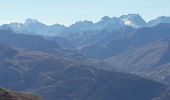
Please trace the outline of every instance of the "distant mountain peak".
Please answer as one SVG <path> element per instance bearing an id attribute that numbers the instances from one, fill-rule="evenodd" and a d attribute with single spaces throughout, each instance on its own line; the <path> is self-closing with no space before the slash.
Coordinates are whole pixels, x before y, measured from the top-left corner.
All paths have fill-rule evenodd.
<path id="1" fill-rule="evenodd" d="M 59 24 L 57 23 L 53 25 L 49 25 L 52 26 L 60 26 L 67 27 L 65 25 Z"/>
<path id="2" fill-rule="evenodd" d="M 106 16 L 102 17 L 100 21 L 107 21 L 111 19 L 109 16 Z"/>
<path id="3" fill-rule="evenodd" d="M 150 27 L 155 26 L 161 23 L 170 23 L 170 17 L 166 16 L 161 16 L 153 20 L 149 21 L 148 26 L 152 26 Z"/>
<path id="4" fill-rule="evenodd" d="M 7 31 L 13 31 L 10 27 L 9 25 L 5 24 L 1 26 L 0 25 L 0 29 Z"/>
<path id="5" fill-rule="evenodd" d="M 79 21 L 72 25 L 79 24 L 77 25 L 88 24 L 93 24 L 93 22 L 91 21 L 86 20 L 82 21 Z"/>
<path id="6" fill-rule="evenodd" d="M 128 15 L 123 15 L 119 18 L 122 19 L 126 19 L 131 20 L 140 19 L 144 20 L 143 19 L 139 14 L 126 14 Z"/>
<path id="7" fill-rule="evenodd" d="M 136 17 L 141 17 L 141 15 L 137 13 L 138 14 L 132 14 L 122 15 L 121 17 L 125 16 Z"/>
<path id="8" fill-rule="evenodd" d="M 124 15 L 120 17 L 120 18 L 125 25 L 130 26 L 134 28 L 140 28 L 146 26 L 147 23 L 146 22 L 139 14 L 127 14 L 129 15 Z"/>
<path id="9" fill-rule="evenodd" d="M 102 24 L 113 23 L 121 21 L 118 19 L 120 18 L 115 17 L 111 17 L 113 18 L 106 16 L 105 16 L 98 22 L 96 23 L 104 23 Z"/>
<path id="10" fill-rule="evenodd" d="M 24 24 L 31 24 L 40 23 L 38 20 L 29 18 L 27 19 L 26 19 Z"/>
<path id="11" fill-rule="evenodd" d="M 166 16 L 161 16 L 157 18 L 159 19 L 163 19 L 170 18 L 170 17 Z"/>

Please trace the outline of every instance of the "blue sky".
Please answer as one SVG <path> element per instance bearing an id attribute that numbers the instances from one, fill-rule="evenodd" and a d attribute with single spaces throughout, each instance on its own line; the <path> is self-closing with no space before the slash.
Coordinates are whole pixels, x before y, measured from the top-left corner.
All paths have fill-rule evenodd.
<path id="1" fill-rule="evenodd" d="M 0 0 L 0 24 L 18 21 L 18 22 L 22 22 L 27 18 L 31 18 L 38 19 L 38 20 L 47 24 L 53 24 L 57 23 L 62 24 L 69 25 L 77 21 L 84 20 L 91 20 L 95 22 L 99 20 L 100 20 L 100 18 L 106 15 L 110 16 L 111 17 L 115 16 L 118 17 L 125 14 L 132 13 L 138 13 L 143 16 L 144 19 L 148 20 L 153 19 L 159 16 L 170 16 L 170 0 Z"/>

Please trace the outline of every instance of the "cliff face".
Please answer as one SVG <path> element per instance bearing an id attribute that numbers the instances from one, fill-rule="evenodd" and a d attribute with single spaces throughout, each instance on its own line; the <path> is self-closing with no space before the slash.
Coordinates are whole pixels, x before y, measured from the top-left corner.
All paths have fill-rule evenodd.
<path id="1" fill-rule="evenodd" d="M 20 93 L 10 92 L 1 88 L 0 89 L 0 100 L 42 100 L 42 99 L 36 96 L 29 94 Z"/>

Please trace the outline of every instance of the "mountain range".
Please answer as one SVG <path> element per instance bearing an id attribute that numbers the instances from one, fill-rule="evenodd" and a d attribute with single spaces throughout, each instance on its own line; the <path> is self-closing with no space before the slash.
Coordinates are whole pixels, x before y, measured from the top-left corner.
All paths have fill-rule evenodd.
<path id="1" fill-rule="evenodd" d="M 138 14 L 130 14 L 119 17 L 115 17 L 111 18 L 107 16 L 103 17 L 100 21 L 95 23 L 91 21 L 80 21 L 68 27 L 57 24 L 49 26 L 33 19 L 28 19 L 23 23 L 14 23 L 2 25 L 0 28 L 0 81 L 1 79 L 0 86 L 14 91 L 32 93 L 48 100 L 124 100 L 169 100 L 170 96 L 170 28 L 170 17 L 163 16 L 147 22 Z"/>
<path id="2" fill-rule="evenodd" d="M 68 27 L 59 24 L 51 25 L 47 25 L 40 22 L 34 19 L 28 19 L 23 23 L 16 23 L 18 22 L 8 24 L 10 28 L 14 30 L 15 32 L 19 33 L 32 34 L 48 36 L 66 36 L 72 34 L 77 34 L 81 35 L 81 34 L 89 32 L 93 32 L 105 30 L 110 31 L 115 31 L 120 30 L 121 27 L 128 26 L 134 28 L 150 27 L 155 26 L 161 23 L 170 23 L 170 17 L 164 17 L 166 16 L 159 17 L 155 19 L 148 22 L 147 22 L 138 14 L 129 14 L 127 15 L 123 15 L 120 17 L 111 17 L 113 18 L 106 16 L 104 17 L 99 21 L 95 23 L 94 22 L 85 20 L 86 21 L 80 21 L 73 24 Z"/>

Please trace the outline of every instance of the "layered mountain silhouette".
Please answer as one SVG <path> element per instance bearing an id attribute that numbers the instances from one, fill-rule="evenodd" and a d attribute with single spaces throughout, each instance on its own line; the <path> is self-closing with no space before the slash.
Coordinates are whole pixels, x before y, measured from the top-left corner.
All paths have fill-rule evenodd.
<path id="1" fill-rule="evenodd" d="M 48 100 L 169 100 L 170 96 L 170 91 L 169 87 L 170 81 L 170 39 L 170 17 L 163 16 L 147 22 L 138 14 L 130 14 L 119 17 L 110 17 L 106 16 L 97 22 L 88 21 L 86 20 L 77 22 L 68 27 L 59 24 L 51 25 L 46 25 L 34 19 L 28 19 L 23 23 L 14 23 L 2 25 L 0 28 L 0 81 L 1 79 L 0 86 L 15 91 L 30 92 L 43 97 Z M 11 97 L 12 92 L 8 92 Z M 0 99 L 1 97 L 1 89 L 0 91 Z M 4 96 L 4 92 L 2 92 L 2 96 Z"/>
<path id="2" fill-rule="evenodd" d="M 34 19 L 25 19 L 27 20 L 23 23 L 17 23 L 17 22 L 9 24 L 9 27 L 13 29 L 15 32 L 19 33 L 32 34 L 48 36 L 67 36 L 71 34 L 77 34 L 81 35 L 82 33 L 93 32 L 99 31 L 106 30 L 110 32 L 120 30 L 121 27 L 130 26 L 128 27 L 137 28 L 148 27 L 155 26 L 161 23 L 170 23 L 170 17 L 163 16 L 153 20 L 147 22 L 138 14 L 129 14 L 127 15 L 123 15 L 119 17 L 110 17 L 106 16 L 104 17 L 99 21 L 95 23 L 94 22 L 85 20 L 86 21 L 80 21 L 73 24 L 68 27 L 59 24 L 51 25 L 46 25 Z"/>

